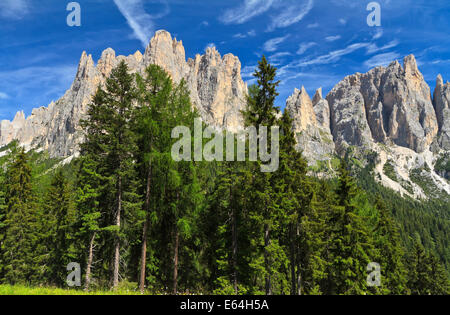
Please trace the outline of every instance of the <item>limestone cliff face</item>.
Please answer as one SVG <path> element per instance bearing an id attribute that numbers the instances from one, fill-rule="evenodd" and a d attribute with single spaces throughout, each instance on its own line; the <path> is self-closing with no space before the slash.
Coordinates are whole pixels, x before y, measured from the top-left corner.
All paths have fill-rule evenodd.
<path id="1" fill-rule="evenodd" d="M 293 119 L 293 126 L 297 139 L 297 148 L 302 151 L 304 156 L 311 162 L 328 159 L 333 153 L 335 148 L 330 130 L 329 119 L 329 109 L 328 102 L 322 98 L 321 90 L 317 91 L 313 102 L 303 86 L 301 90 L 295 89 L 294 94 L 288 98 L 286 105 L 286 109 L 290 114 Z"/>
<path id="2" fill-rule="evenodd" d="M 132 72 L 142 72 L 149 64 L 157 64 L 166 70 L 171 76 L 175 83 L 185 80 L 190 91 L 193 104 L 198 110 L 205 122 L 218 128 L 224 128 L 234 131 L 241 129 L 243 124 L 240 110 L 244 108 L 247 88 L 240 75 L 241 64 L 238 58 L 232 55 L 227 55 L 222 58 L 215 48 L 208 49 L 203 56 L 197 55 L 195 59 L 186 61 L 184 48 L 181 42 L 173 39 L 167 31 L 158 31 L 152 39 L 143 56 L 138 50 L 135 54 L 128 56 L 117 56 L 114 50 L 109 48 L 104 51 L 96 66 L 91 56 L 83 52 L 79 64 L 77 73 L 72 85 L 62 98 L 46 107 L 33 110 L 32 115 L 26 119 L 24 113 L 20 111 L 12 122 L 4 121 L 0 122 L 0 148 L 15 139 L 28 148 L 39 148 L 48 149 L 51 157 L 65 157 L 77 153 L 79 149 L 79 144 L 82 140 L 82 132 L 80 128 L 80 121 L 85 115 L 94 93 L 99 85 L 104 84 L 112 69 L 118 65 L 122 60 L 126 62 Z"/>
<path id="3" fill-rule="evenodd" d="M 418 69 L 414 56 L 405 57 L 403 68 L 398 62 L 394 62 L 386 68 L 378 67 L 365 74 L 357 74 L 347 77 L 334 88 L 327 97 L 330 105 L 333 135 L 340 149 L 348 145 L 365 146 L 373 142 L 385 142 L 389 140 L 397 145 L 409 148 L 419 153 L 423 152 L 428 149 L 438 132 L 438 121 L 432 103 L 430 89 L 424 80 L 423 76 Z"/>
<path id="4" fill-rule="evenodd" d="M 434 105 L 436 112 L 439 128 L 438 143 L 441 148 L 445 150 L 450 150 L 450 84 L 448 81 L 445 85 L 441 75 L 438 76 L 434 95 Z"/>

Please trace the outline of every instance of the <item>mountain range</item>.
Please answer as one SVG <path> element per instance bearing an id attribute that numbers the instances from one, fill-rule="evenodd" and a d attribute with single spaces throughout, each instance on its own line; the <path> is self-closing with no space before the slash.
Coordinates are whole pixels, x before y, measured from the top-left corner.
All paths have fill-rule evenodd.
<path id="1" fill-rule="evenodd" d="M 378 181 L 406 196 L 418 199 L 437 198 L 450 195 L 450 172 L 448 168 L 450 156 L 450 84 L 438 75 L 433 96 L 418 67 L 414 55 L 404 57 L 403 65 L 394 60 L 388 67 L 377 67 L 364 74 L 358 73 L 346 77 L 340 82 L 324 97 L 319 88 L 312 99 L 303 87 L 296 89 L 286 102 L 286 109 L 294 119 L 293 126 L 297 136 L 298 150 L 302 150 L 316 176 L 326 176 L 333 172 L 333 161 L 339 157 L 348 156 L 363 166 L 373 162 L 375 175 Z M 124 59 L 132 73 L 142 73 L 149 64 L 156 64 L 165 69 L 176 83 L 184 79 L 190 92 L 192 101 L 205 123 L 218 128 L 236 132 L 244 128 L 241 112 L 245 107 L 248 88 L 241 76 L 241 64 L 238 58 L 230 53 L 222 57 L 215 47 L 207 48 L 205 54 L 187 60 L 183 44 L 163 30 L 156 32 L 143 54 L 139 51 L 129 56 L 119 56 L 110 48 L 106 49 L 96 64 L 88 53 L 83 52 L 74 81 L 62 98 L 46 107 L 34 109 L 30 117 L 26 117 L 23 111 L 18 112 L 12 121 L 0 121 L 0 149 L 15 139 L 28 149 L 48 150 L 51 157 L 65 158 L 69 159 L 77 155 L 83 138 L 80 121 L 84 116 L 98 86 L 104 84 L 112 69 Z"/>

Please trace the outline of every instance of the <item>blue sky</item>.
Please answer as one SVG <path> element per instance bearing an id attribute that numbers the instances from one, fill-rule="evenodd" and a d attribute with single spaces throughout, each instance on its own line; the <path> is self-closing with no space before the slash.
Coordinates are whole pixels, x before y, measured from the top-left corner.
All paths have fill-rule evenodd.
<path id="1" fill-rule="evenodd" d="M 376 65 L 383 65 L 412 53 L 416 56 L 420 68 L 429 84 L 434 88 L 436 75 L 441 73 L 446 81 L 450 79 L 450 0 L 377 0 L 381 7 L 381 27 L 369 27 L 366 22 L 369 12 L 365 9 L 371 0 L 135 0 L 77 0 L 81 7 L 81 27 L 69 27 L 66 23 L 68 0 L 0 0 L 0 119 L 12 119 L 16 111 L 23 109 L 28 116 L 33 108 L 47 105 L 62 96 L 73 80 L 81 53 L 85 50 L 97 60 L 105 48 L 111 47 L 119 54 L 127 55 L 139 50 L 144 51 L 144 47 L 156 29 L 166 29 L 183 42 L 186 49 L 187 57 L 193 57 L 198 53 L 203 53 L 207 46 L 215 45 L 222 54 L 233 53 L 242 61 L 243 79 L 251 83 L 251 74 L 263 53 L 279 68 L 279 78 L 282 82 L 277 105 L 283 107 L 286 99 L 295 89 L 304 85 L 311 95 L 320 86 L 326 93 L 345 76 L 357 72 L 365 72 Z"/>

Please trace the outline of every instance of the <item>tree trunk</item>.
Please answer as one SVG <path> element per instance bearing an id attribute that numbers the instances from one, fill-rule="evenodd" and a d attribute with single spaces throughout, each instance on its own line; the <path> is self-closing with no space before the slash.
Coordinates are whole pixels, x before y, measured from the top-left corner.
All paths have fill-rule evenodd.
<path id="1" fill-rule="evenodd" d="M 173 280 L 173 294 L 176 295 L 177 295 L 177 290 L 178 270 L 178 261 L 179 241 L 179 232 L 177 226 L 175 226 L 175 235 L 174 254 L 174 261 Z"/>
<path id="2" fill-rule="evenodd" d="M 233 273 L 233 283 L 234 289 L 236 296 L 238 293 L 238 288 L 237 269 L 237 258 L 238 246 L 238 242 L 237 237 L 238 239 L 236 212 L 235 208 L 233 206 L 232 215 L 232 253 Z"/>
<path id="3" fill-rule="evenodd" d="M 270 237 L 269 226 L 265 223 L 264 230 L 264 243 L 265 241 L 264 255 L 266 271 L 267 273 L 265 281 L 266 293 L 266 295 L 272 295 L 271 275 L 270 268 L 269 258 L 269 254 L 267 249 L 270 244 Z"/>
<path id="4" fill-rule="evenodd" d="M 301 272 L 301 268 L 299 260 L 297 256 L 297 288 L 298 292 L 297 293 L 299 296 L 302 295 L 303 291 L 302 293 L 303 286 Z M 297 222 L 297 228 L 296 226 L 297 232 L 297 239 L 299 238 L 300 234 L 300 226 Z M 298 243 L 297 246 L 297 255 L 299 251 L 298 248 Z"/>
<path id="5" fill-rule="evenodd" d="M 89 291 L 90 281 L 91 283 L 91 271 L 93 259 L 93 250 L 96 234 L 96 232 L 93 232 L 90 239 L 89 249 L 88 256 L 87 266 L 86 270 L 85 285 L 85 291 Z"/>
<path id="6" fill-rule="evenodd" d="M 116 220 L 116 225 L 118 229 L 117 233 L 118 233 L 115 238 L 115 248 L 114 252 L 113 273 L 113 289 L 116 289 L 118 285 L 119 281 L 119 275 L 120 253 L 120 238 L 119 236 L 121 224 L 122 197 L 122 179 L 119 175 L 118 184 L 117 209 Z"/>
<path id="7" fill-rule="evenodd" d="M 142 293 L 144 293 L 145 289 L 146 266 L 146 262 L 147 242 L 147 235 L 148 223 L 148 219 L 146 219 L 143 229 L 143 236 L 141 250 L 140 274 L 140 282 L 139 286 L 141 294 Z"/>
<path id="8" fill-rule="evenodd" d="M 296 258 L 295 248 L 296 244 L 295 243 L 295 239 L 294 228 L 292 224 L 291 223 L 290 230 L 290 257 L 291 277 L 291 295 L 295 295 L 297 294 L 296 289 L 297 289 L 296 282 L 297 281 L 296 276 Z"/>
<path id="9" fill-rule="evenodd" d="M 141 250 L 140 277 L 140 285 L 139 285 L 141 293 L 144 293 L 145 288 L 146 268 L 146 263 L 147 241 L 147 237 L 149 222 L 150 201 L 151 187 L 151 173 L 152 169 L 151 166 L 151 162 L 149 162 L 149 167 L 147 177 L 146 197 L 145 202 L 146 219 L 145 220 L 143 230 L 142 246 Z"/>

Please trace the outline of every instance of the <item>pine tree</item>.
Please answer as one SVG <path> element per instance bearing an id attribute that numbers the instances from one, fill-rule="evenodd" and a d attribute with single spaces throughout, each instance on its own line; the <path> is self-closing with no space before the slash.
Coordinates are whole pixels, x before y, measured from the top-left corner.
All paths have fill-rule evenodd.
<path id="1" fill-rule="evenodd" d="M 377 260 L 380 264 L 383 277 L 382 282 L 382 289 L 384 294 L 398 295 L 407 293 L 406 289 L 406 270 L 403 263 L 404 251 L 402 247 L 398 228 L 390 215 L 386 206 L 379 195 L 376 201 L 375 206 L 379 213 L 379 219 L 378 224 L 375 230 L 376 238 L 375 245 L 378 250 L 379 257 Z"/>
<path id="2" fill-rule="evenodd" d="M 147 262 L 147 242 L 151 218 L 155 209 L 155 203 L 153 183 L 155 175 L 153 171 L 155 159 L 159 159 L 162 153 L 167 151 L 167 136 L 170 132 L 165 124 L 170 108 L 172 104 L 169 104 L 173 90 L 173 84 L 168 74 L 160 67 L 156 65 L 150 65 L 146 70 L 145 78 L 138 76 L 139 98 L 139 107 L 137 111 L 137 125 L 136 131 L 139 136 L 137 158 L 139 162 L 139 168 L 140 177 L 145 179 L 142 183 L 142 195 L 145 196 L 143 212 L 144 221 L 142 231 L 142 239 L 140 264 L 139 287 L 141 292 L 144 292 L 146 276 Z"/>
<path id="3" fill-rule="evenodd" d="M 436 295 L 450 295 L 450 281 L 444 268 L 437 258 L 433 253 L 428 253 L 428 263 L 431 268 L 431 294 Z"/>
<path id="4" fill-rule="evenodd" d="M 80 256 L 86 261 L 86 268 L 84 289 L 89 292 L 92 276 L 92 272 L 94 257 L 94 249 L 96 245 L 96 240 L 101 230 L 101 218 L 102 214 L 100 209 L 101 187 L 102 180 L 100 175 L 95 171 L 99 168 L 96 161 L 85 151 L 80 159 L 77 174 L 77 179 L 76 204 L 77 214 L 74 225 L 76 230 L 75 237 L 75 243 L 80 252 Z"/>
<path id="5" fill-rule="evenodd" d="M 239 169 L 240 165 L 234 162 L 223 162 L 218 165 L 219 170 L 216 176 L 217 181 L 213 191 L 209 199 L 209 205 L 213 218 L 218 225 L 217 232 L 217 246 L 216 250 L 217 258 L 216 262 L 219 273 L 216 280 L 219 287 L 215 292 L 228 292 L 235 295 L 239 294 L 242 287 L 239 282 L 240 273 L 239 270 L 239 241 L 243 206 L 242 197 L 241 184 L 243 179 Z"/>
<path id="6" fill-rule="evenodd" d="M 167 279 L 166 287 L 171 287 L 175 295 L 178 291 L 180 258 L 185 254 L 183 244 L 192 237 L 200 198 L 202 198 L 197 180 L 196 167 L 192 162 L 174 162 L 171 155 L 172 145 L 174 141 L 171 137 L 172 130 L 178 126 L 184 126 L 192 128 L 197 114 L 192 108 L 188 90 L 183 80 L 175 86 L 168 75 L 160 66 L 152 65 L 146 69 L 145 78 L 138 76 L 137 80 L 139 89 L 139 105 L 136 112 L 137 124 L 135 129 L 138 136 L 138 149 L 136 156 L 141 180 L 140 184 L 141 192 L 144 197 L 143 208 L 141 215 L 143 223 L 142 232 L 139 285 L 142 292 L 146 279 L 155 279 L 156 274 L 151 274 L 147 277 L 146 269 L 162 272 L 162 276 Z M 147 249 L 148 233 L 158 233 L 158 225 L 167 227 L 171 232 L 171 238 L 157 234 L 155 242 L 167 248 L 167 242 L 171 243 L 173 249 L 170 255 L 166 252 L 160 253 L 159 258 L 150 257 L 152 262 L 159 260 L 166 261 L 171 261 L 172 269 L 158 267 L 153 263 L 148 263 L 147 254 L 148 250 L 154 252 L 159 250 L 154 247 Z M 152 225 L 152 231 L 148 230 Z"/>
<path id="7" fill-rule="evenodd" d="M 31 283 L 40 276 L 40 270 L 39 261 L 36 261 L 39 254 L 36 249 L 39 243 L 39 237 L 37 224 L 38 216 L 33 196 L 31 178 L 31 169 L 28 156 L 22 147 L 13 157 L 6 176 L 6 191 L 7 211 L 5 223 L 6 227 L 5 239 L 2 245 L 3 262 L 4 266 L 3 276 L 5 281 L 12 284 L 19 283 Z"/>
<path id="8" fill-rule="evenodd" d="M 2 252 L 3 244 L 5 236 L 5 232 L 6 226 L 5 222 L 7 213 L 6 190 L 6 179 L 5 177 L 6 175 L 3 169 L 3 167 L 0 167 L 0 280 L 2 277 L 4 264 L 3 263 L 3 256 Z"/>
<path id="9" fill-rule="evenodd" d="M 414 243 L 414 248 L 412 253 L 410 257 L 409 266 L 409 272 L 408 287 L 411 291 L 411 295 L 432 295 L 431 289 L 432 283 L 431 275 L 432 271 L 427 254 L 422 244 L 421 243 L 420 238 L 417 234 Z"/>
<path id="10" fill-rule="evenodd" d="M 338 187 L 336 192 L 337 196 L 337 204 L 333 207 L 331 215 L 327 223 L 332 227 L 328 248 L 329 258 L 328 276 L 325 293 L 329 295 L 344 294 L 363 294 L 367 293 L 366 272 L 367 265 L 372 262 L 374 257 L 373 248 L 373 242 L 370 233 L 361 216 L 357 215 L 357 208 L 355 202 L 358 192 L 355 182 L 350 175 L 345 162 L 340 165 Z"/>
<path id="11" fill-rule="evenodd" d="M 273 292 L 272 288 L 273 260 L 277 253 L 281 254 L 278 242 L 274 243 L 271 239 L 271 231 L 276 228 L 277 223 L 276 219 L 279 210 L 278 206 L 273 202 L 274 196 L 274 192 L 271 181 L 272 173 L 260 173 L 260 162 L 251 165 L 252 179 L 252 187 L 249 192 L 254 206 L 250 215 L 255 224 L 259 229 L 259 236 L 255 241 L 254 245 L 258 253 L 262 250 L 264 263 L 263 266 L 257 263 L 253 264 L 255 272 L 264 276 L 265 280 L 264 288 L 267 295 L 271 295 Z M 242 112 L 246 126 L 252 126 L 258 128 L 263 125 L 269 129 L 278 123 L 277 115 L 280 111 L 274 104 L 275 100 L 278 95 L 277 88 L 279 81 L 275 81 L 276 73 L 276 68 L 270 65 L 265 57 L 263 56 L 254 75 L 257 80 L 257 85 L 250 88 L 247 100 L 247 106 L 246 110 Z"/>
<path id="12" fill-rule="evenodd" d="M 112 251 L 111 276 L 111 285 L 115 290 L 119 283 L 121 234 L 123 230 L 123 219 L 128 213 L 136 211 L 137 203 L 134 184 L 135 174 L 134 153 L 137 149 L 136 144 L 136 136 L 133 130 L 133 108 L 136 98 L 136 91 L 134 78 L 129 72 L 126 64 L 123 60 L 112 72 L 106 83 L 105 90 L 99 88 L 88 111 L 88 117 L 84 124 L 86 131 L 86 142 L 82 149 L 90 155 L 96 155 L 101 159 L 97 165 L 99 174 L 104 177 L 106 184 L 103 188 L 102 197 L 106 199 L 102 203 L 108 221 L 103 229 L 110 233 L 114 247 Z"/>
<path id="13" fill-rule="evenodd" d="M 413 251 L 409 258 L 409 272 L 408 287 L 411 291 L 411 295 L 448 295 L 450 291 L 450 283 L 444 269 L 432 252 L 427 253 L 420 240 L 420 236 L 416 234 Z"/>
<path id="14" fill-rule="evenodd" d="M 52 283 L 60 287 L 64 284 L 66 276 L 66 266 L 71 262 L 73 257 L 70 252 L 71 236 L 71 231 L 73 220 L 72 208 L 68 183 L 61 170 L 58 170 L 52 180 L 51 185 L 48 189 L 44 207 L 44 218 L 46 222 L 40 225 L 45 229 L 48 252 L 48 262 L 49 273 L 48 277 Z"/>

